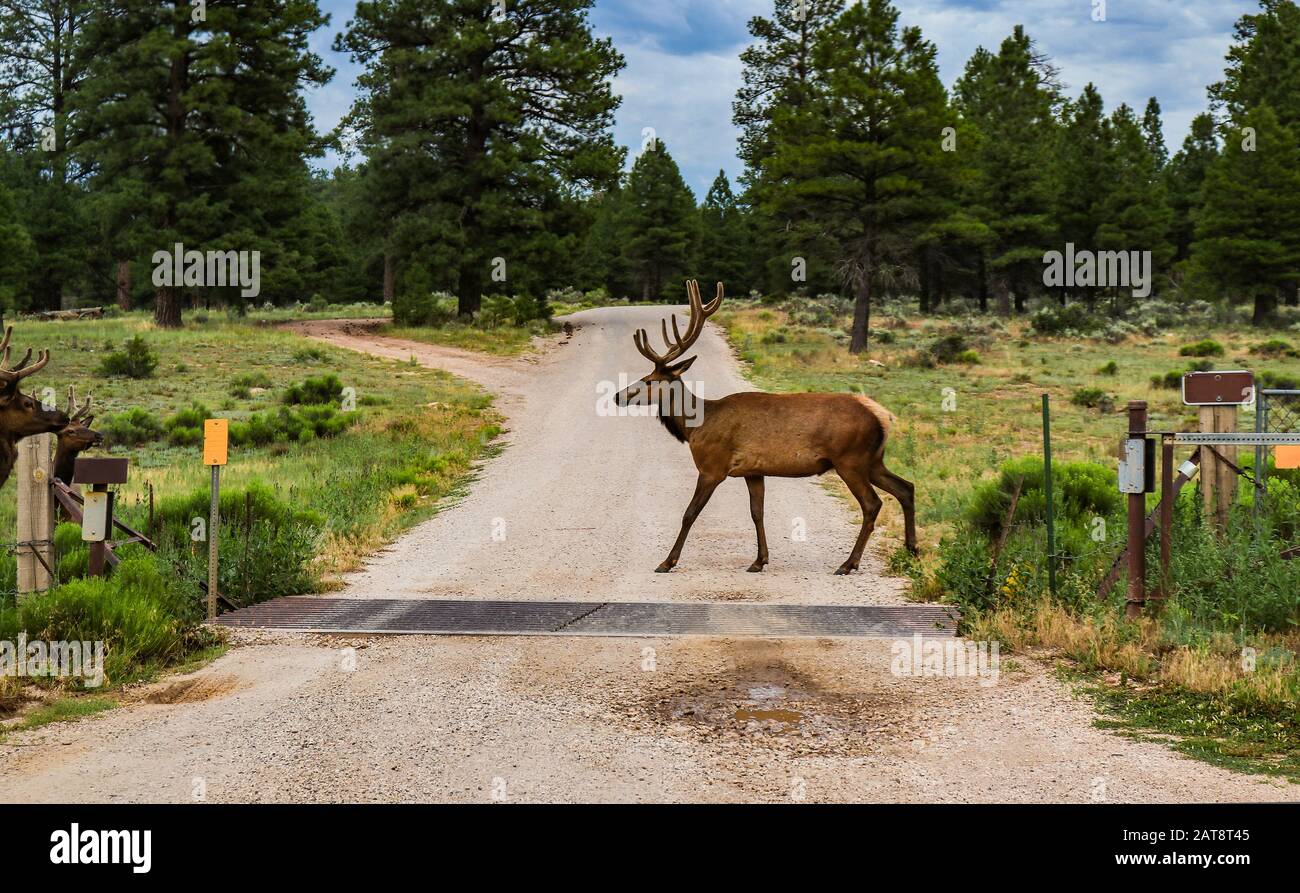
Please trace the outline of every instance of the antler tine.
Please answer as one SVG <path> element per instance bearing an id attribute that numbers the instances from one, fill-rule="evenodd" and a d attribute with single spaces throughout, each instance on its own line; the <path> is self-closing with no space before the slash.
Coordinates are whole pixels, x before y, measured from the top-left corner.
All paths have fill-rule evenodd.
<path id="1" fill-rule="evenodd" d="M 12 337 L 13 331 L 13 326 L 6 326 L 4 332 L 3 339 L 0 343 L 0 352 L 7 356 L 7 354 Z"/>
<path id="2" fill-rule="evenodd" d="M 718 282 L 715 297 L 709 304 L 702 307 L 703 312 L 706 317 L 716 312 L 719 307 L 724 296 L 724 287 L 722 282 Z"/>
<path id="3" fill-rule="evenodd" d="M 29 347 L 26 352 L 23 358 L 13 369 L 15 372 L 23 369 L 31 359 L 32 351 Z M 6 349 L 5 361 L 7 362 L 8 358 L 8 349 Z"/>
<path id="4" fill-rule="evenodd" d="M 75 401 L 74 385 L 69 385 L 68 390 L 68 395 L 66 413 L 69 417 L 73 416 L 76 408 Z"/>
<path id="5" fill-rule="evenodd" d="M 651 347 L 645 329 L 639 329 L 634 334 L 634 342 L 640 353 L 657 365 L 665 362 L 664 358 L 659 356 Z"/>
<path id="6" fill-rule="evenodd" d="M 31 375 L 43 368 L 50 361 L 50 354 L 48 350 L 40 350 L 36 361 L 30 365 L 26 365 L 28 359 L 25 357 L 23 362 L 19 367 L 8 374 L 13 376 L 12 380 L 16 381 Z M 30 349 L 27 354 L 30 355 Z"/>

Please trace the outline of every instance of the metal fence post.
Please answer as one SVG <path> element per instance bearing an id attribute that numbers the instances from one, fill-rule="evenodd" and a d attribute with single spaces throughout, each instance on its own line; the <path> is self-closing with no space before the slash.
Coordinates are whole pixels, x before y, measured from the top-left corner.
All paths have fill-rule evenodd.
<path id="1" fill-rule="evenodd" d="M 1126 616 L 1133 618 L 1139 616 L 1145 604 L 1145 575 L 1146 497 L 1144 492 L 1128 494 L 1127 528 L 1129 576 Z M 1128 405 L 1129 430 L 1128 437 L 1133 440 L 1147 437 L 1148 425 L 1147 403 L 1143 401 L 1130 401 Z"/>
<path id="2" fill-rule="evenodd" d="M 1048 393 L 1043 393 L 1042 399 L 1043 446 L 1044 456 L 1044 482 L 1046 507 L 1048 576 L 1050 592 L 1054 597 L 1057 593 L 1055 536 L 1054 527 L 1054 511 L 1050 424 L 1050 399 Z"/>

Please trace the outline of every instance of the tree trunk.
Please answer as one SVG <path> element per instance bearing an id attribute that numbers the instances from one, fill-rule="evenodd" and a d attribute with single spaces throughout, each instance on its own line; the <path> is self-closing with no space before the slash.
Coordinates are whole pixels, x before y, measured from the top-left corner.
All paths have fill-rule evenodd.
<path id="1" fill-rule="evenodd" d="M 181 313 L 180 298 L 177 287 L 160 287 L 155 290 L 155 324 L 164 328 L 181 328 Z"/>
<path id="2" fill-rule="evenodd" d="M 932 292 L 930 251 L 927 246 L 920 251 L 919 276 L 919 312 L 923 315 L 927 315 L 931 312 Z"/>
<path id="3" fill-rule="evenodd" d="M 872 294 L 869 272 L 864 271 L 858 284 L 856 291 L 851 343 L 849 349 L 851 354 L 858 354 L 867 351 L 870 317 L 870 306 Z"/>
<path id="4" fill-rule="evenodd" d="M 1256 292 L 1255 296 L 1252 322 L 1253 326 L 1263 326 L 1268 324 L 1276 310 L 1277 302 L 1277 293 L 1271 290 L 1265 289 Z"/>
<path id="5" fill-rule="evenodd" d="M 978 296 L 979 308 L 981 312 L 987 312 L 989 292 L 988 287 L 988 280 L 985 259 L 981 253 L 978 265 L 977 275 L 978 277 Z"/>
<path id="6" fill-rule="evenodd" d="M 457 293 L 458 301 L 458 315 L 463 316 L 471 316 L 481 308 L 482 287 L 481 265 L 478 258 L 472 258 L 461 267 Z"/>
<path id="7" fill-rule="evenodd" d="M 130 311 L 132 307 L 132 281 L 130 261 L 125 259 L 121 259 L 117 261 L 116 284 L 116 304 L 124 311 Z"/>
<path id="8" fill-rule="evenodd" d="M 394 301 L 395 295 L 395 280 L 396 276 L 395 267 L 395 261 L 393 257 L 390 253 L 385 253 L 384 257 L 383 278 L 383 298 L 385 302 L 390 304 Z"/>

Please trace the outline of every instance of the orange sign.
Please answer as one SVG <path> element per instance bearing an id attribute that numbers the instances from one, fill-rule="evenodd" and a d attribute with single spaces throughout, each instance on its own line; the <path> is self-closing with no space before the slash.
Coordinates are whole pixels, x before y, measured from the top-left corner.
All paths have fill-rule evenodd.
<path id="1" fill-rule="evenodd" d="M 228 448 L 228 437 L 229 421 L 225 419 L 209 419 L 205 421 L 204 432 L 203 463 L 210 466 L 227 464 Z"/>
<path id="2" fill-rule="evenodd" d="M 1275 467 L 1279 469 L 1293 469 L 1300 468 L 1300 445 L 1280 445 L 1275 447 Z"/>

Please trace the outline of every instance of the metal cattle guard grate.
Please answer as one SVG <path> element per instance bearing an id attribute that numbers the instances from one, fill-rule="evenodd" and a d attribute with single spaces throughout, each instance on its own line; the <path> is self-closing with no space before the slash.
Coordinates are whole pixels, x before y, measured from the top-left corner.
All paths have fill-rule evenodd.
<path id="1" fill-rule="evenodd" d="M 226 627 L 292 630 L 325 633 L 640 636 L 715 635 L 789 637 L 951 637 L 955 635 L 955 609 L 937 605 L 871 606 L 764 605 L 752 604 L 507 601 L 284 597 L 221 615 L 215 622 Z"/>

